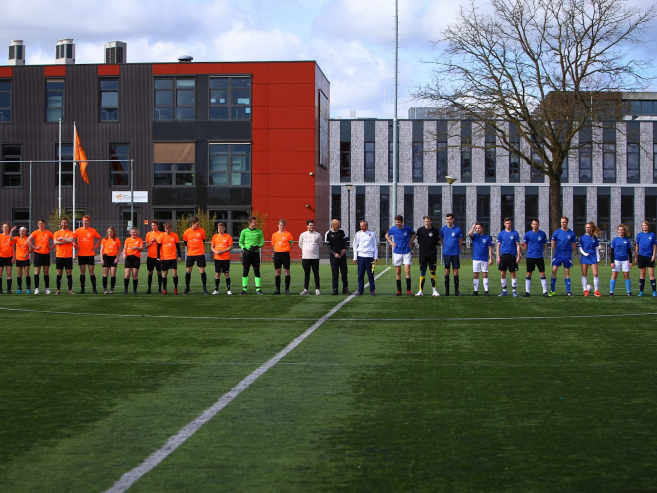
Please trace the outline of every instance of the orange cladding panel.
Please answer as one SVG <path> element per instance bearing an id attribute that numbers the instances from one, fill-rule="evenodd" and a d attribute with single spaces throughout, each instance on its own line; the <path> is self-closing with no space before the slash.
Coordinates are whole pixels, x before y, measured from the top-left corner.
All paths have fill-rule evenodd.
<path id="1" fill-rule="evenodd" d="M 253 145 L 252 152 L 264 152 L 269 150 L 269 142 L 270 140 L 269 129 L 253 128 L 252 133 L 252 141 Z"/>
<path id="2" fill-rule="evenodd" d="M 315 171 L 315 164 L 316 154 L 313 152 L 301 152 L 290 151 L 286 152 L 270 152 L 269 158 L 270 168 L 270 173 L 275 174 L 300 173 L 304 173 L 308 174 Z"/>
<path id="3" fill-rule="evenodd" d="M 269 136 L 269 147 L 270 151 L 306 151 L 315 152 L 315 129 L 277 129 L 271 128 Z"/>
<path id="4" fill-rule="evenodd" d="M 98 65 L 98 75 L 101 76 L 119 76 L 120 74 L 120 65 Z"/>
<path id="5" fill-rule="evenodd" d="M 254 84 L 261 84 L 269 82 L 269 63 L 265 62 L 243 63 L 240 62 L 236 63 L 223 63 L 223 74 L 251 74 L 254 80 Z"/>
<path id="6" fill-rule="evenodd" d="M 0 77 L 6 77 L 11 78 L 13 75 L 13 67 L 0 67 Z"/>
<path id="7" fill-rule="evenodd" d="M 195 63 L 175 63 L 153 64 L 152 67 L 152 72 L 154 75 L 185 74 L 191 75 L 192 74 L 222 74 L 224 65 L 220 63 Z"/>
<path id="8" fill-rule="evenodd" d="M 66 68 L 65 64 L 60 66 L 45 66 L 44 69 L 44 76 L 47 77 L 62 77 L 66 75 Z"/>
<path id="9" fill-rule="evenodd" d="M 254 80 L 252 87 L 252 102 L 254 107 L 259 107 L 263 106 L 265 107 L 269 105 L 269 89 L 270 85 L 265 83 L 259 83 Z"/>
<path id="10" fill-rule="evenodd" d="M 254 107 L 252 110 L 252 129 L 269 129 L 269 107 L 265 106 L 260 107 Z"/>
<path id="11" fill-rule="evenodd" d="M 315 83 L 315 62 L 274 62 L 269 64 L 269 83 Z"/>
<path id="12" fill-rule="evenodd" d="M 269 83 L 269 98 L 271 106 L 315 106 L 316 98 L 316 87 L 314 83 L 299 83 L 277 84 Z"/>
<path id="13" fill-rule="evenodd" d="M 269 122 L 271 128 L 306 128 L 315 129 L 315 106 L 272 107 L 269 108 Z"/>

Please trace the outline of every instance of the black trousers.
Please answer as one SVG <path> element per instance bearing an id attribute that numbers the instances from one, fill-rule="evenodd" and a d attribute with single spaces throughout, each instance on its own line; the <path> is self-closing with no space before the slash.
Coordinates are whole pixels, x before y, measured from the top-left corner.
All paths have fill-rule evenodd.
<path id="1" fill-rule="evenodd" d="M 320 289 L 319 267 L 319 259 L 302 259 L 302 265 L 304 272 L 304 289 L 308 290 L 310 279 L 310 272 L 312 268 L 315 284 L 315 288 Z"/>
<path id="2" fill-rule="evenodd" d="M 347 255 L 337 258 L 333 256 L 330 257 L 330 263 L 332 274 L 332 287 L 334 291 L 338 289 L 338 284 L 339 274 L 341 274 L 342 280 L 343 289 L 348 289 L 348 272 Z"/>

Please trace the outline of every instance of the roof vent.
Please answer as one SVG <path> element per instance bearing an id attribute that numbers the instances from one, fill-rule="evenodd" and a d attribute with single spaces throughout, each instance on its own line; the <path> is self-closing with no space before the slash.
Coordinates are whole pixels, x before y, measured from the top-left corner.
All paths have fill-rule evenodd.
<path id="1" fill-rule="evenodd" d="M 57 41 L 56 50 L 56 57 L 55 64 L 75 64 L 75 46 L 72 39 L 66 38 Z"/>
<path id="2" fill-rule="evenodd" d="M 12 40 L 10 42 L 8 54 L 8 65 L 25 65 L 25 47 L 23 44 L 23 40 Z"/>
<path id="3" fill-rule="evenodd" d="M 105 64 L 123 64 L 127 63 L 127 43 L 119 41 L 112 42 L 108 42 L 104 44 L 105 56 Z"/>
<path id="4" fill-rule="evenodd" d="M 189 63 L 193 61 L 193 57 L 189 55 L 183 55 L 178 57 L 178 61 L 181 63 Z"/>

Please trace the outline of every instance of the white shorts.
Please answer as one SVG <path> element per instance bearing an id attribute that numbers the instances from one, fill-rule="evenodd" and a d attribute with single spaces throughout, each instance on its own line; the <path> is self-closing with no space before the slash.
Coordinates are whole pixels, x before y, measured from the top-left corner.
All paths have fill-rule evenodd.
<path id="1" fill-rule="evenodd" d="M 616 260 L 614 263 L 614 268 L 611 270 L 614 272 L 620 272 L 622 269 L 622 272 L 629 272 L 630 270 L 630 265 L 629 260 L 620 261 Z"/>
<path id="2" fill-rule="evenodd" d="M 404 254 L 397 254 L 393 253 L 393 265 L 396 266 L 401 266 L 402 264 L 407 265 L 412 265 L 411 252 Z"/>
<path id="3" fill-rule="evenodd" d="M 488 261 L 473 260 L 473 272 L 488 272 L 489 268 Z"/>

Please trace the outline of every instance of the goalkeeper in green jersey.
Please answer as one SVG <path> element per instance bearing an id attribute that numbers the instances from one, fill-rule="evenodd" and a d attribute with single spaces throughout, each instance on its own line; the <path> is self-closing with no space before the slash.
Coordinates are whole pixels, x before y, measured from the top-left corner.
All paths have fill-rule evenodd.
<path id="1" fill-rule="evenodd" d="M 262 295 L 261 287 L 260 266 L 260 248 L 264 246 L 264 239 L 263 232 L 257 228 L 257 221 L 256 217 L 252 216 L 248 220 L 248 228 L 241 231 L 239 241 L 239 245 L 242 250 L 242 256 L 243 274 L 242 281 L 243 289 L 241 295 L 247 295 L 248 279 L 250 268 L 253 267 L 255 279 L 256 295 Z"/>

